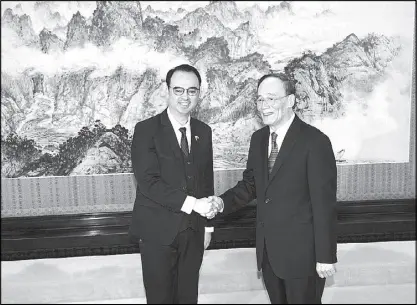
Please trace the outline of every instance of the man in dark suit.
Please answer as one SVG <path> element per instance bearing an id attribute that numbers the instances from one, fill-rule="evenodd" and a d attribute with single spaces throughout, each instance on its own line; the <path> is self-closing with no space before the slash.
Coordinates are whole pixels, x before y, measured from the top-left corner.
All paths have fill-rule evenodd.
<path id="1" fill-rule="evenodd" d="M 256 248 L 258 270 L 262 270 L 265 285 L 272 303 L 320 303 L 325 283 L 325 278 L 335 273 L 337 241 L 336 224 L 337 224 L 336 205 L 337 172 L 335 158 L 329 138 L 319 130 L 299 119 L 292 110 L 295 100 L 293 83 L 283 74 L 272 74 L 261 77 L 258 84 L 257 108 L 263 121 L 266 126 L 252 134 L 246 170 L 243 174 L 243 179 L 219 197 L 211 197 L 212 200 L 224 205 L 224 214 L 232 212 L 246 205 L 256 198 L 257 207 Z"/>
<path id="2" fill-rule="evenodd" d="M 137 190 L 129 235 L 139 241 L 142 264 L 143 279 L 148 303 L 168 304 L 183 303 L 198 303 L 198 279 L 204 251 L 211 239 L 210 229 L 205 235 L 206 217 L 212 215 L 212 203 L 203 198 L 214 194 L 213 172 L 212 129 L 202 122 L 190 117 L 190 113 L 198 104 L 201 81 L 200 73 L 193 67 L 188 65 L 180 65 L 167 72 L 166 81 L 169 91 L 168 108 L 160 114 L 138 123 L 135 128 L 131 150 L 133 171 L 137 182 Z"/>

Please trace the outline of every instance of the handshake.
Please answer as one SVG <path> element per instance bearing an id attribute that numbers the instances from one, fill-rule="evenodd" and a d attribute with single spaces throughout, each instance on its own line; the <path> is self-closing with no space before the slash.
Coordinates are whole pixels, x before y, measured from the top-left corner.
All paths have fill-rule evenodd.
<path id="1" fill-rule="evenodd" d="M 205 198 L 197 199 L 194 207 L 193 210 L 198 213 L 202 216 L 208 218 L 206 219 L 211 219 L 215 217 L 215 215 L 219 212 L 223 212 L 224 206 L 223 200 L 219 197 L 215 196 L 210 196 Z"/>

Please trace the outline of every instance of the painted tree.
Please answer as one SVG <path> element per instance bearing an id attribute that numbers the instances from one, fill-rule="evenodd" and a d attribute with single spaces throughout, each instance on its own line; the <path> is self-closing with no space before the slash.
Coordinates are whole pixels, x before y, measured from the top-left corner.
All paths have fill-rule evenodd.
<path id="1" fill-rule="evenodd" d="M 141 25 L 143 28 L 143 15 L 140 1 L 137 1 L 139 7 L 140 13 L 140 19 Z"/>

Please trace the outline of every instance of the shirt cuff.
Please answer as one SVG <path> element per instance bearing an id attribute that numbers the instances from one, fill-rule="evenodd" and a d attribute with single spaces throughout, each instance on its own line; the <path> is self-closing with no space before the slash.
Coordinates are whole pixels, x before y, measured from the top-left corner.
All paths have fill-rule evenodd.
<path id="1" fill-rule="evenodd" d="M 190 215 L 193 210 L 196 203 L 196 198 L 191 196 L 187 196 L 185 200 L 181 209 L 181 211 L 182 211 Z"/>
<path id="2" fill-rule="evenodd" d="M 205 231 L 207 234 L 207 232 L 211 233 L 214 232 L 214 227 L 205 227 Z"/>

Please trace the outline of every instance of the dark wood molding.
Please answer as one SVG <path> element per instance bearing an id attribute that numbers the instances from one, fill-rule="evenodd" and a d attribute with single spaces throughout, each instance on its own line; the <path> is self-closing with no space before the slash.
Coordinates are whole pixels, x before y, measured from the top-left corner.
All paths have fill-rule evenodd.
<path id="1" fill-rule="evenodd" d="M 32 259 L 98 255 L 126 254 L 139 252 L 138 245 L 130 241 L 127 233 L 131 217 L 131 212 L 85 214 L 49 216 L 2 218 L 1 261 Z M 416 210 L 416 203 L 415 199 L 404 199 L 352 202 L 338 202 L 338 243 L 347 243 L 410 240 L 415 240 Z M 217 249 L 251 247 L 255 247 L 255 230 L 256 206 L 252 204 L 236 212 L 216 221 L 216 228 L 209 249 Z"/>

